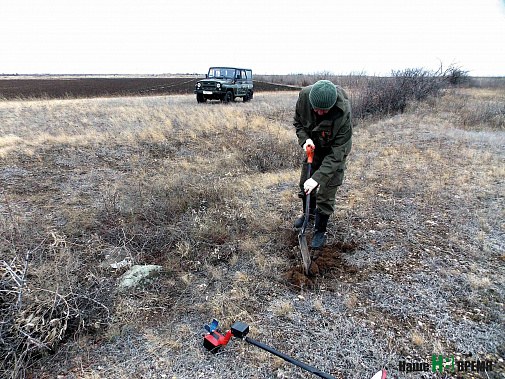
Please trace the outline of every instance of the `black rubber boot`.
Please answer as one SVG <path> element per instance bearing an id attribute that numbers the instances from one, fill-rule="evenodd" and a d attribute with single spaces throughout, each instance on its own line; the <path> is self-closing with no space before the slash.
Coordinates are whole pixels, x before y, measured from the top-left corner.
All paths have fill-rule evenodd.
<path id="1" fill-rule="evenodd" d="M 301 229 L 305 220 L 306 203 L 306 199 L 304 198 L 302 199 L 303 203 L 303 215 L 295 221 L 294 226 L 295 229 Z M 310 205 L 309 212 L 309 217 L 308 224 L 309 224 L 314 221 L 315 217 L 315 207 L 312 207 L 312 200 Z"/>
<path id="2" fill-rule="evenodd" d="M 315 214 L 315 226 L 313 238 L 310 247 L 314 250 L 318 250 L 322 248 L 326 241 L 326 234 L 327 226 L 329 218 L 329 215 L 324 215 L 320 213 L 316 209 Z"/>

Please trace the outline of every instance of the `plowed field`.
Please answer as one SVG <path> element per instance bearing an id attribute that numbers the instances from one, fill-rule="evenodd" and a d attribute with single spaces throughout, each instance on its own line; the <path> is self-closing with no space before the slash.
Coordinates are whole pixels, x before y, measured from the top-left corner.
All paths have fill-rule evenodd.
<path id="1" fill-rule="evenodd" d="M 195 83 L 202 78 L 88 78 L 52 78 L 48 79 L 34 78 L 20 78 L 0 79 L 0 98 L 10 99 L 17 98 L 80 98 L 122 96 L 155 95 L 182 94 L 193 93 Z M 298 90 L 296 87 L 287 86 L 261 82 L 254 82 L 255 92 L 270 91 Z"/>

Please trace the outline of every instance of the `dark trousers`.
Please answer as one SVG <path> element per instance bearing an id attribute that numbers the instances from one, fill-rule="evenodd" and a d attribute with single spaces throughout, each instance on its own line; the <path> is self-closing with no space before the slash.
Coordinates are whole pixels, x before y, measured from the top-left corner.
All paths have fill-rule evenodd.
<path id="1" fill-rule="evenodd" d="M 311 207 L 315 206 L 318 212 L 324 215 L 331 215 L 335 209 L 335 201 L 337 189 L 342 183 L 344 174 L 343 170 L 337 170 L 326 184 L 320 182 L 318 187 L 312 191 L 310 199 Z M 308 164 L 306 160 L 302 166 L 299 185 L 300 189 L 298 196 L 303 199 L 306 196 L 304 190 L 303 185 L 307 178 Z M 315 157 L 311 167 L 311 176 L 320 166 L 324 158 Z"/>

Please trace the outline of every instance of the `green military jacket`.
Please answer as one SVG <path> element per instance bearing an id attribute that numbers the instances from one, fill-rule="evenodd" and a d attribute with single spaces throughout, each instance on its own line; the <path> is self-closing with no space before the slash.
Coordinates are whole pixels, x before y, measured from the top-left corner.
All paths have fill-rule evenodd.
<path id="1" fill-rule="evenodd" d="M 336 176 L 336 182 L 332 181 L 332 185 L 341 185 L 342 183 L 346 159 L 352 147 L 352 136 L 351 111 L 347 93 L 340 86 L 336 86 L 338 96 L 336 104 L 330 109 L 328 113 L 322 116 L 317 115 L 313 110 L 309 100 L 310 85 L 301 90 L 297 101 L 294 119 L 294 124 L 300 147 L 304 144 L 307 139 L 313 139 L 315 146 L 314 157 L 314 161 L 321 161 L 321 165 L 311 177 L 320 184 L 327 184 L 329 180 Z"/>

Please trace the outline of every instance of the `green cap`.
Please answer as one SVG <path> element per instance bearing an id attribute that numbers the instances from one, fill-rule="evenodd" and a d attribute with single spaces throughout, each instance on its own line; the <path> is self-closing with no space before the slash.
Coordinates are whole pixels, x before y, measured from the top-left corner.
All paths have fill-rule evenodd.
<path id="1" fill-rule="evenodd" d="M 309 100 L 313 108 L 323 110 L 328 110 L 334 106 L 337 100 L 337 91 L 335 85 L 331 82 L 327 80 L 320 80 L 313 85 L 310 91 L 309 96 Z"/>

